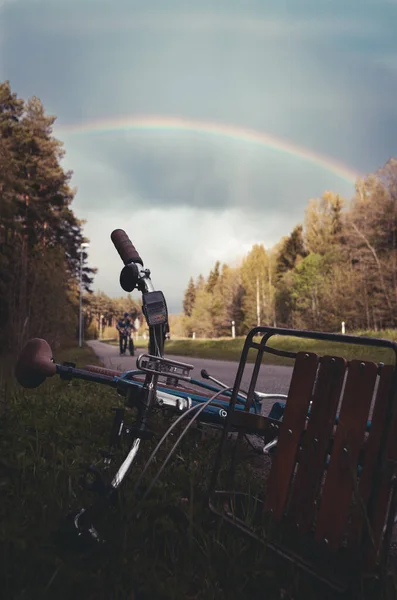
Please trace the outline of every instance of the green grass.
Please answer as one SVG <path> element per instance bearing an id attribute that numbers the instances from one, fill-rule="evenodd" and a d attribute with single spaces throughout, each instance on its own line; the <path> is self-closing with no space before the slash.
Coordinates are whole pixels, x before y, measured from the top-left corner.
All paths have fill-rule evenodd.
<path id="1" fill-rule="evenodd" d="M 65 382 L 53 377 L 37 390 L 22 390 L 11 384 L 1 387 L 5 409 L 0 424 L 0 573 L 1 597 L 7 600 L 83 599 L 88 600 L 200 600 L 275 599 L 314 600 L 318 598 L 332 598 L 306 579 L 272 558 L 252 540 L 213 519 L 204 503 L 205 492 L 214 455 L 214 440 L 195 442 L 191 436 L 183 443 L 146 502 L 140 518 L 136 517 L 136 499 L 132 493 L 133 475 L 122 493 L 119 513 L 111 514 L 102 525 L 109 538 L 109 546 L 101 555 L 86 557 L 65 554 L 55 543 L 53 534 L 65 513 L 80 507 L 90 495 L 77 485 L 83 466 L 99 459 L 98 450 L 106 447 L 111 421 L 110 407 L 121 406 L 122 399 L 112 390 L 82 381 Z M 99 363 L 90 349 L 86 347 L 62 353 L 60 359 L 75 362 L 79 365 Z M 147 483 L 176 439 L 174 436 L 165 446 L 146 478 Z M 165 424 L 157 414 L 153 425 L 156 441 L 165 428 Z M 252 470 L 247 463 L 240 475 L 243 481 L 249 480 Z M 150 454 L 155 441 L 145 445 L 141 463 Z M 254 483 L 263 494 L 261 483 Z"/>
<path id="2" fill-rule="evenodd" d="M 280 350 L 293 351 L 302 351 L 315 352 L 321 354 L 333 354 L 337 355 L 341 353 L 349 359 L 360 358 L 370 360 L 388 362 L 393 361 L 393 353 L 388 350 L 359 346 L 280 336 L 275 336 L 270 340 L 269 345 Z M 177 355 L 239 362 L 245 338 L 221 339 L 171 340 L 166 342 L 165 351 L 167 355 Z M 263 362 L 267 364 L 284 365 L 292 365 L 291 359 L 265 353 Z M 365 335 L 369 337 L 382 337 L 393 341 L 397 341 L 397 331 L 389 330 L 382 332 L 360 332 L 356 335 Z M 248 362 L 255 361 L 256 352 L 249 352 Z"/>
<path id="3" fill-rule="evenodd" d="M 394 355 L 392 351 L 385 349 L 379 349 L 368 347 L 305 339 L 301 339 L 285 336 L 275 336 L 269 342 L 269 346 L 282 350 L 295 352 L 300 351 L 314 352 L 320 354 L 343 355 L 349 360 L 357 358 L 387 363 L 394 362 Z M 171 355 L 239 362 L 246 337 L 233 338 L 210 339 L 190 339 L 168 340 L 165 345 L 165 355 Z M 382 332 L 364 331 L 354 334 L 370 337 L 379 337 L 393 341 L 397 341 L 397 330 L 387 330 Z M 264 354 L 263 363 L 277 365 L 293 365 L 292 359 L 269 354 Z M 148 340 L 138 339 L 135 345 L 137 349 L 147 351 Z M 256 355 L 256 351 L 250 351 L 247 362 L 254 362 Z M 103 340 L 104 342 L 118 347 L 118 340 Z"/>

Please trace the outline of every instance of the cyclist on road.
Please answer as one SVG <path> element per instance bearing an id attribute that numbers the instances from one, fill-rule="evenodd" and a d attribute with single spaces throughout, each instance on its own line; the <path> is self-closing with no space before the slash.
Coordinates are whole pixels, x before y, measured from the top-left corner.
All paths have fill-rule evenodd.
<path id="1" fill-rule="evenodd" d="M 135 331 L 135 327 L 132 322 L 127 312 L 125 312 L 123 317 L 119 319 L 116 328 L 119 333 L 119 339 L 120 355 L 124 355 L 126 351 L 128 343 L 130 355 L 134 357 L 134 345 L 132 336 L 132 332 Z"/>

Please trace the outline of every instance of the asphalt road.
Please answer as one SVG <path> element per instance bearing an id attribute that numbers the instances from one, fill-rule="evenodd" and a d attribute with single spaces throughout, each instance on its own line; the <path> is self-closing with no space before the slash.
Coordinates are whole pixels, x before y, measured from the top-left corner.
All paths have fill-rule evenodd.
<path id="1" fill-rule="evenodd" d="M 201 379 L 200 370 L 205 368 L 209 374 L 227 385 L 233 385 L 237 371 L 239 362 L 170 355 L 165 356 L 195 366 L 191 373 L 194 378 Z M 262 365 L 259 374 L 256 389 L 261 392 L 272 393 L 287 394 L 292 373 L 292 368 L 287 366 Z M 128 355 L 124 356 L 119 355 L 118 347 L 94 340 L 87 343 L 106 367 L 124 371 L 128 369 L 136 368 L 136 357 L 132 357 Z M 244 373 L 241 387 L 248 389 L 253 369 L 254 364 L 247 364 Z M 262 406 L 265 415 L 273 402 L 269 402 L 267 406 L 265 401 Z M 138 348 L 135 356 L 141 352 Z"/>

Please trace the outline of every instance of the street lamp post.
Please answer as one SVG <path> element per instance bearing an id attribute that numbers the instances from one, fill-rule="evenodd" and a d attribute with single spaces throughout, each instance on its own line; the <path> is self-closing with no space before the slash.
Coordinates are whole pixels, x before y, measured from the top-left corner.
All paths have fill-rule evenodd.
<path id="1" fill-rule="evenodd" d="M 83 249 L 88 248 L 90 244 L 86 243 L 81 243 L 80 248 L 80 292 L 79 315 L 79 347 L 82 347 L 82 299 L 83 291 L 82 278 L 83 256 Z"/>

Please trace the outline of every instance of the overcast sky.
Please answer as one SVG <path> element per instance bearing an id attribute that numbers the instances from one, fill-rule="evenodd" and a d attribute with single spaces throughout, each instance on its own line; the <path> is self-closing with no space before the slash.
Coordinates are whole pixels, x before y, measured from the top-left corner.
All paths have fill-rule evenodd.
<path id="1" fill-rule="evenodd" d="M 65 167 L 74 171 L 72 184 L 79 188 L 72 207 L 78 217 L 88 220 L 84 230 L 90 241 L 89 262 L 98 269 L 94 287 L 112 296 L 121 294 L 118 281 L 121 264 L 109 238 L 113 228 L 125 228 L 152 273 L 154 285 L 165 292 L 171 313 L 181 310 L 182 296 L 190 275 L 206 274 L 217 259 L 233 264 L 258 241 L 270 247 L 302 220 L 308 200 L 330 189 L 350 198 L 355 186 L 345 173 L 366 173 L 376 170 L 397 153 L 397 0 L 204 0 L 200 2 L 171 0 L 0 0 L 0 80 L 10 79 L 13 90 L 24 99 L 35 94 L 42 100 L 48 113 L 58 116 L 54 134 L 65 142 Z M 251 143 L 245 139 L 204 133 L 203 121 L 218 129 L 233 128 L 248 129 L 323 157 L 323 164 L 264 144 Z M 175 118 L 198 122 L 197 131 L 157 128 L 138 130 L 125 125 L 133 119 L 159 123 Z M 100 126 L 102 122 L 119 122 L 118 128 Z M 336 162 L 345 169 L 326 167 Z"/>

